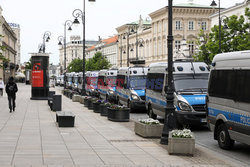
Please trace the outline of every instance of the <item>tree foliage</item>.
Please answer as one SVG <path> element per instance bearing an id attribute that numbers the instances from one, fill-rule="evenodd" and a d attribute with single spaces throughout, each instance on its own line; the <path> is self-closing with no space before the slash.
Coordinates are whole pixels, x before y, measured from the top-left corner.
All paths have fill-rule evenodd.
<path id="1" fill-rule="evenodd" d="M 27 62 L 25 66 L 25 70 L 31 70 L 32 66 L 31 59 L 31 57 L 28 62 Z"/>
<path id="2" fill-rule="evenodd" d="M 68 72 L 79 72 L 83 71 L 83 60 L 78 58 L 79 59 L 74 59 L 68 66 L 67 68 Z"/>
<path id="3" fill-rule="evenodd" d="M 5 58 L 5 56 L 3 54 L 4 49 L 5 51 L 5 47 L 1 45 L 0 46 L 0 69 L 4 67 L 4 64 L 9 62 L 9 59 Z M 0 39 L 4 36 L 0 35 Z"/>
<path id="4" fill-rule="evenodd" d="M 103 69 L 107 69 L 111 67 L 111 65 L 109 61 L 104 56 L 103 57 L 101 52 L 97 52 L 94 56 L 94 57 L 87 60 L 86 63 L 86 68 L 85 66 L 86 71 L 97 71 Z"/>
<path id="5" fill-rule="evenodd" d="M 235 15 L 233 15 L 222 20 L 221 37 L 221 52 L 228 52 L 246 50 L 250 50 L 250 24 L 242 15 L 239 17 Z M 199 35 L 199 39 L 197 39 L 197 43 L 199 47 L 199 52 L 195 55 L 195 60 L 207 62 L 205 63 L 211 63 L 212 60 L 215 55 L 219 53 L 219 26 L 215 25 L 211 30 L 210 34 L 205 34 L 202 30 L 200 34 Z M 250 20 L 250 12 L 249 8 L 245 8 L 245 15 L 248 20 Z M 225 25 L 227 25 L 227 29 L 222 28 Z M 204 39 L 202 43 L 200 40 L 201 38 Z"/>

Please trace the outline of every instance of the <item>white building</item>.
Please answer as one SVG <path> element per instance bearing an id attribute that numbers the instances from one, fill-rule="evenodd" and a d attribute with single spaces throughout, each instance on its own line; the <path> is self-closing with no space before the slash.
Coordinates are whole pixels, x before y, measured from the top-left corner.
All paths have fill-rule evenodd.
<path id="1" fill-rule="evenodd" d="M 224 16 L 229 17 L 233 15 L 235 15 L 239 17 L 241 15 L 245 15 L 245 10 L 246 8 L 250 8 L 250 0 L 244 0 L 244 1 L 240 3 L 236 3 L 235 5 L 225 9 L 221 9 L 220 12 L 222 20 L 225 19 Z M 211 27 L 215 26 L 213 25 L 218 25 L 219 23 L 219 13 L 217 12 L 215 13 L 210 16 L 211 22 Z M 245 20 L 249 22 L 249 20 L 245 17 Z M 223 25 L 223 22 L 222 23 Z"/>
<path id="2" fill-rule="evenodd" d="M 17 40 L 16 45 L 16 49 L 17 53 L 16 55 L 15 64 L 20 65 L 21 54 L 21 50 L 20 35 L 20 25 L 15 23 L 8 23 L 9 25 L 15 33 L 16 35 Z"/>
<path id="3" fill-rule="evenodd" d="M 66 47 L 66 68 L 72 61 L 73 60 L 78 58 L 82 59 L 83 57 L 83 43 L 80 36 L 71 36 L 69 42 L 67 42 Z M 61 69 L 61 73 L 63 73 L 64 69 L 64 46 L 62 45 L 59 49 L 59 56 Z M 85 43 L 86 50 L 93 45 L 97 43 L 97 41 L 86 40 Z"/>
<path id="4" fill-rule="evenodd" d="M 118 48 L 117 42 L 119 36 L 114 36 L 103 40 L 99 39 L 99 42 L 95 45 L 94 45 L 87 50 L 86 55 L 86 59 L 93 58 L 93 57 L 96 53 L 97 52 L 101 52 L 103 56 L 107 58 L 110 63 L 111 63 L 112 67 L 117 67 Z"/>

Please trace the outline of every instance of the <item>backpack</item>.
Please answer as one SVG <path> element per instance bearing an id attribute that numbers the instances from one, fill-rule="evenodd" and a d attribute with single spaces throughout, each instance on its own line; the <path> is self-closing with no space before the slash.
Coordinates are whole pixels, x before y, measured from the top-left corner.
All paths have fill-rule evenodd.
<path id="1" fill-rule="evenodd" d="M 10 93 L 14 93 L 14 85 L 10 85 L 9 87 L 9 91 Z"/>

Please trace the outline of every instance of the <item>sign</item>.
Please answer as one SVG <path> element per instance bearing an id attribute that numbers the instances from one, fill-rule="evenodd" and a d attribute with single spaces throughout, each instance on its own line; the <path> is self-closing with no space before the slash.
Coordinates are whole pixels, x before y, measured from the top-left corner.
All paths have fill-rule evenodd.
<path id="1" fill-rule="evenodd" d="M 32 74 L 32 87 L 43 87 L 43 77 L 44 73 L 41 67 L 41 63 L 36 63 L 33 65 Z"/>

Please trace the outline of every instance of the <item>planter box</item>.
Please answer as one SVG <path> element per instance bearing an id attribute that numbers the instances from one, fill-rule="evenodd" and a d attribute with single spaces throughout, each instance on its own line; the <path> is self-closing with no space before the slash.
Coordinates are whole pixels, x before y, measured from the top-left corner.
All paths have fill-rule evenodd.
<path id="1" fill-rule="evenodd" d="M 105 104 L 100 104 L 100 115 L 103 116 L 108 116 L 108 111 L 107 106 L 103 105 Z"/>
<path id="2" fill-rule="evenodd" d="M 80 98 L 80 95 L 73 95 L 72 97 L 72 101 L 75 102 L 79 102 Z"/>
<path id="3" fill-rule="evenodd" d="M 82 104 L 84 104 L 84 100 L 85 96 L 80 96 L 79 98 L 79 102 Z"/>
<path id="4" fill-rule="evenodd" d="M 93 105 L 92 98 L 89 98 L 87 101 L 87 105 L 88 109 L 93 109 Z"/>
<path id="5" fill-rule="evenodd" d="M 75 119 L 75 115 L 71 112 L 57 112 L 56 115 L 56 122 L 57 122 L 59 127 L 74 127 Z"/>
<path id="6" fill-rule="evenodd" d="M 96 102 L 94 102 L 93 105 L 93 111 L 96 113 L 100 113 L 100 103 Z"/>
<path id="7" fill-rule="evenodd" d="M 172 137 L 172 133 L 170 131 L 168 141 L 168 153 L 171 154 L 189 155 L 193 156 L 194 155 L 195 147 L 195 138 L 193 134 L 193 138 L 178 138 Z"/>
<path id="8" fill-rule="evenodd" d="M 120 110 L 109 108 L 108 106 L 107 110 L 108 108 L 108 120 L 118 122 L 128 122 L 130 117 L 130 110 L 129 108 L 123 109 L 118 109 Z"/>
<path id="9" fill-rule="evenodd" d="M 134 130 L 136 134 L 146 138 L 157 138 L 161 137 L 163 128 L 164 125 L 162 124 L 150 124 L 152 125 L 142 123 L 138 121 L 135 122 Z"/>

